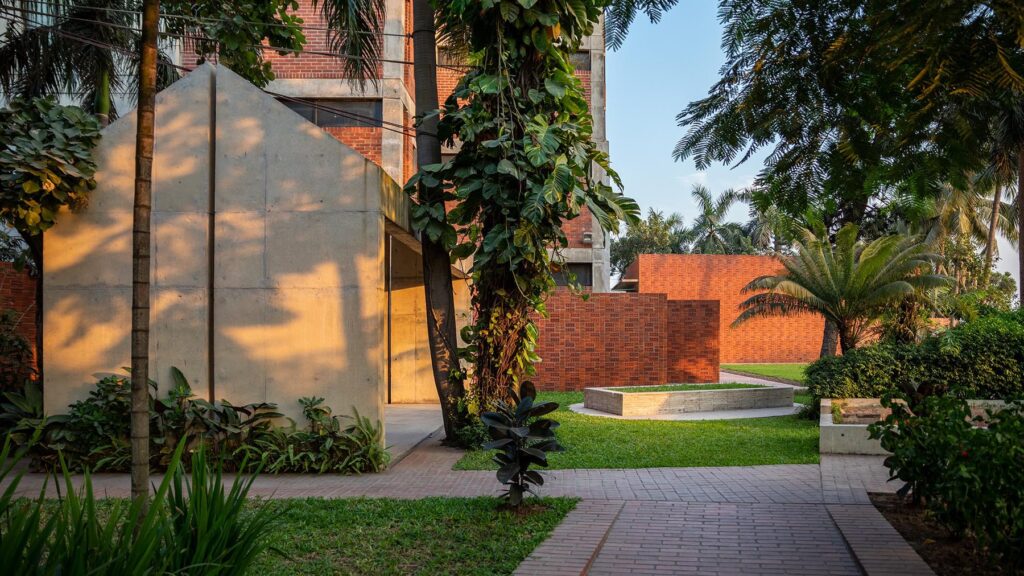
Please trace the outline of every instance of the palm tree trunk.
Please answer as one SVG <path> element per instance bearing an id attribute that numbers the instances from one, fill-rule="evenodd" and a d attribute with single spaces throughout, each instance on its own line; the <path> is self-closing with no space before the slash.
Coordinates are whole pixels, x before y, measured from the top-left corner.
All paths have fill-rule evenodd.
<path id="1" fill-rule="evenodd" d="M 149 354 L 150 294 L 150 237 L 152 194 L 152 167 L 154 144 L 159 0 L 144 0 L 142 18 L 142 49 L 139 78 L 132 246 L 133 276 L 131 334 L 131 451 L 132 455 L 131 474 L 132 498 L 144 503 L 148 498 L 149 470 Z"/>
<path id="2" fill-rule="evenodd" d="M 97 89 L 95 108 L 95 114 L 101 126 L 105 127 L 109 125 L 109 117 L 111 108 L 110 85 L 110 72 L 105 70 L 101 76 L 100 83 Z"/>
<path id="3" fill-rule="evenodd" d="M 431 241 L 424 233 L 421 240 L 427 315 L 428 340 L 430 345 L 433 375 L 441 406 L 445 436 L 449 442 L 456 440 L 455 433 L 460 424 L 460 407 L 464 392 L 463 380 L 452 372 L 458 368 L 456 322 L 450 256 L 443 244 Z M 438 108 L 436 65 L 436 33 L 434 23 L 435 11 L 430 0 L 413 0 L 413 43 L 416 114 L 421 120 L 416 128 L 417 162 L 420 167 L 441 162 L 441 145 L 437 134 L 438 120 L 436 115 L 424 117 Z M 418 201 L 425 204 L 443 203 L 442 188 L 428 187 L 421 183 L 418 193 Z"/>
<path id="4" fill-rule="evenodd" d="M 1001 199 L 1002 187 L 997 184 L 995 188 L 991 214 L 985 252 L 985 267 L 982 277 L 982 288 L 988 288 L 996 243 L 996 237 L 1001 206 Z"/>
<path id="5" fill-rule="evenodd" d="M 839 344 L 839 330 L 835 323 L 830 320 L 826 319 L 823 333 L 823 337 L 819 357 L 824 357 L 835 356 L 838 342 Z"/>
<path id="6" fill-rule="evenodd" d="M 1022 145 L 1018 152 L 1018 185 L 1016 201 L 1017 205 L 1018 252 L 1019 276 L 1018 280 L 1019 296 L 1019 301 L 1024 303 L 1024 145 Z"/>
<path id="7" fill-rule="evenodd" d="M 838 327 L 840 347 L 841 352 L 845 355 L 854 348 L 856 343 L 854 339 L 853 335 L 847 326 Z"/>

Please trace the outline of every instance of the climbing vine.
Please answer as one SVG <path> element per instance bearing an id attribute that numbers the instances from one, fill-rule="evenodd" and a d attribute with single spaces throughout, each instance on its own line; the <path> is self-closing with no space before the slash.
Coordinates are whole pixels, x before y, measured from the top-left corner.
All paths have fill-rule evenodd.
<path id="1" fill-rule="evenodd" d="M 567 245 L 563 224 L 590 209 L 605 230 L 616 230 L 622 220 L 636 220 L 639 211 L 635 202 L 616 193 L 600 176 L 605 173 L 621 189 L 618 176 L 609 166 L 609 157 L 592 142 L 592 120 L 581 83 L 574 75 L 569 58 L 592 31 L 606 2 L 602 0 L 457 0 L 439 5 L 442 25 L 467 40 L 470 67 L 441 111 L 439 135 L 447 144 L 461 144 L 457 156 L 441 164 L 423 166 L 408 187 L 445 188 L 444 198 L 452 207 L 447 213 L 441 202 L 417 204 L 413 212 L 414 224 L 432 239 L 444 241 L 455 260 L 471 257 L 473 323 L 463 329 L 463 356 L 471 365 L 470 387 L 479 409 L 486 409 L 505 396 L 509 387 L 531 376 L 537 357 L 534 350 L 537 332 L 530 313 L 545 313 L 544 300 L 554 286 L 553 271 L 558 265 L 558 251 Z"/>

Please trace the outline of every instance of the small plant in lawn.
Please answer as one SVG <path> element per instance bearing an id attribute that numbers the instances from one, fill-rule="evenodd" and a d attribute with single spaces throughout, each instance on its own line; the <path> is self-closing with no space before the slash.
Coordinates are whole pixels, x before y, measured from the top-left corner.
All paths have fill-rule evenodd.
<path id="1" fill-rule="evenodd" d="M 508 504 L 517 507 L 521 505 L 526 492 L 534 493 L 530 485 L 542 486 L 545 480 L 537 470 L 530 470 L 531 465 L 548 467 L 546 452 L 563 451 L 555 436 L 555 431 L 559 425 L 556 421 L 541 417 L 558 409 L 559 405 L 553 401 L 535 404 L 536 390 L 532 382 L 524 382 L 520 387 L 518 395 L 512 388 L 508 392 L 514 404 L 498 400 L 496 411 L 483 413 L 480 420 L 488 427 L 491 441 L 483 445 L 486 450 L 499 450 L 493 459 L 500 467 L 497 473 L 498 480 L 508 488 L 504 495 Z"/>

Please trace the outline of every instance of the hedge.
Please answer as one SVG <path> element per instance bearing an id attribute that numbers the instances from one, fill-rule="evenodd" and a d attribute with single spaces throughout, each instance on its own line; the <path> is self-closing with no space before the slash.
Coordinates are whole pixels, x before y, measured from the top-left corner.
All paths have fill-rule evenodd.
<path id="1" fill-rule="evenodd" d="M 815 398 L 878 397 L 905 382 L 964 398 L 1005 399 L 1024 393 L 1024 310 L 988 316 L 956 327 L 916 345 L 880 344 L 853 350 L 842 356 L 823 358 L 809 365 L 806 371 L 806 386 Z"/>

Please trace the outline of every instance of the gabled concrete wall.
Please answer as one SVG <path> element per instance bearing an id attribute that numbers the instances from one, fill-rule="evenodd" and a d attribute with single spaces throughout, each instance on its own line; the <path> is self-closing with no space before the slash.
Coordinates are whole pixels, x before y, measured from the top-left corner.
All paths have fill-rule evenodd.
<path id="1" fill-rule="evenodd" d="M 382 170 L 225 68 L 202 67 L 158 95 L 154 191 L 152 376 L 166 389 L 171 365 L 182 369 L 199 395 L 208 396 L 212 372 L 214 396 L 237 404 L 262 401 L 276 402 L 282 411 L 301 422 L 298 397 L 322 396 L 337 413 L 349 413 L 353 407 L 373 419 L 381 419 L 384 384 L 384 215 L 407 226 L 408 201 Z M 60 412 L 91 389 L 97 373 L 116 372 L 129 364 L 131 236 L 135 117 L 131 112 L 106 129 L 98 153 L 98 184 L 89 208 L 80 214 L 67 214 L 46 237 L 44 356 L 47 412 Z"/>

